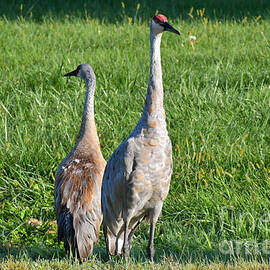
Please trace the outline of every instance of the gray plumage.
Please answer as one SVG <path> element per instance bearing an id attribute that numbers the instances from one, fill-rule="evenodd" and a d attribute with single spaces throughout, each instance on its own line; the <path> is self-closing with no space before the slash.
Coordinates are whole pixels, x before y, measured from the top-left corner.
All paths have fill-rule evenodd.
<path id="1" fill-rule="evenodd" d="M 147 218 L 150 222 L 150 234 L 148 246 L 148 253 L 151 260 L 153 260 L 154 252 L 154 237 L 155 225 L 161 212 L 164 201 L 168 194 L 172 170 L 172 148 L 171 143 L 166 126 L 165 111 L 163 105 L 163 90 L 160 51 L 160 45 L 162 33 L 166 30 L 179 34 L 180 33 L 169 25 L 165 16 L 161 15 L 156 15 L 152 21 L 150 30 L 151 52 L 151 60 L 150 75 L 145 105 L 142 115 L 137 125 L 131 134 L 115 151 L 108 162 L 104 174 L 102 188 L 102 203 L 104 231 L 107 249 L 110 255 L 121 254 L 123 250 L 126 256 L 129 253 L 134 232 L 143 219 Z"/>

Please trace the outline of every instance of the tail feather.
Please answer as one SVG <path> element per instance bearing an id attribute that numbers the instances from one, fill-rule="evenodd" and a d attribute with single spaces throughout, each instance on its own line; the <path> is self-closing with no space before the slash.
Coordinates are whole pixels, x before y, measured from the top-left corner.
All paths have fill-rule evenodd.
<path id="1" fill-rule="evenodd" d="M 118 255 L 122 254 L 124 242 L 124 226 L 118 226 L 119 230 L 116 236 L 103 222 L 103 228 L 105 239 L 107 250 L 110 255 Z M 128 237 L 128 241 L 129 249 L 131 248 L 132 240 L 134 234 L 136 230 L 144 219 L 148 217 L 146 216 L 141 216 L 137 221 L 133 220 L 130 225 L 130 229 Z"/>
<path id="2" fill-rule="evenodd" d="M 115 255 L 116 253 L 116 238 L 111 232 L 109 228 L 105 225 L 104 224 L 103 228 L 105 239 L 107 251 L 109 254 L 110 255 Z"/>
<path id="3" fill-rule="evenodd" d="M 75 255 L 76 245 L 75 236 L 75 232 L 73 226 L 73 218 L 71 214 L 66 212 L 59 214 L 58 223 L 58 241 L 63 241 L 66 253 L 68 253 L 68 255 L 71 251 L 73 255 Z"/>
<path id="4" fill-rule="evenodd" d="M 107 250 L 109 254 L 110 255 L 114 255 L 118 254 L 118 255 L 122 254 L 122 252 L 124 241 L 124 233 L 123 231 L 117 236 L 114 235 L 107 226 L 103 225 L 105 226 L 103 227 L 106 244 Z"/>
<path id="5" fill-rule="evenodd" d="M 75 218 L 74 220 L 75 236 L 77 244 L 77 248 L 79 257 L 82 260 L 86 260 L 88 259 L 90 254 L 92 253 L 94 244 L 95 243 L 97 242 L 97 234 L 96 230 L 95 225 L 88 222 L 79 218 Z"/>
<path id="6" fill-rule="evenodd" d="M 73 224 L 75 231 L 75 237 L 77 242 L 77 246 L 78 254 L 81 260 L 86 260 L 88 259 L 90 254 L 92 254 L 94 245 L 98 240 L 99 231 L 100 223 L 96 217 L 94 212 L 87 211 L 85 215 L 76 215 L 74 218 Z"/>
<path id="7" fill-rule="evenodd" d="M 99 230 L 100 224 L 100 219 L 99 221 L 92 215 L 96 215 L 93 213 L 88 213 L 85 215 L 76 215 L 74 216 L 69 212 L 66 211 L 61 213 L 58 217 L 58 241 L 63 241 L 66 253 L 68 254 L 72 253 L 73 256 L 77 256 L 81 261 L 86 261 L 92 253 L 94 244 L 98 241 Z M 92 221 L 95 219 L 96 223 Z"/>
<path id="8" fill-rule="evenodd" d="M 84 260 L 88 260 L 90 254 L 92 253 L 93 249 L 94 242 L 89 236 L 89 235 L 78 232 L 76 239 L 77 241 L 77 247 L 79 258 L 84 261 Z"/>

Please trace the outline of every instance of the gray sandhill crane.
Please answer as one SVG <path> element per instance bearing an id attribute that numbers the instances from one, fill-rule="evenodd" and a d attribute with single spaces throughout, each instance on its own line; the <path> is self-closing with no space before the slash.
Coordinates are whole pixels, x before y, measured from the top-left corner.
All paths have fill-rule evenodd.
<path id="1" fill-rule="evenodd" d="M 180 33 L 168 24 L 167 18 L 160 14 L 153 17 L 150 28 L 151 55 L 150 74 L 146 99 L 143 113 L 131 135 L 115 150 L 107 164 L 104 174 L 102 188 L 102 202 L 104 233 L 106 241 L 107 250 L 110 255 L 120 254 L 124 251 L 125 256 L 129 255 L 133 235 L 135 230 L 145 217 L 150 221 L 150 236 L 147 250 L 150 260 L 153 261 L 154 251 L 154 236 L 155 226 L 162 209 L 163 203 L 168 194 L 172 170 L 172 151 L 171 142 L 167 132 L 165 111 L 163 105 L 163 90 L 160 51 L 161 36 L 164 31 L 169 31 L 179 35 Z"/>
<path id="2" fill-rule="evenodd" d="M 101 189 L 103 173 L 106 163 L 103 157 L 100 149 L 100 145 L 94 118 L 94 95 L 96 84 L 96 78 L 93 69 L 87 64 L 81 64 L 73 71 L 63 76 L 77 76 L 83 79 L 86 83 L 87 89 L 82 120 L 80 129 L 76 144 L 67 156 L 63 160 L 60 164 L 56 175 L 55 190 L 54 194 L 58 229 L 58 237 L 59 241 L 63 241 L 66 252 L 78 256 L 80 261 L 86 261 L 92 253 L 94 243 L 98 241 L 100 226 L 102 221 L 101 198 Z"/>

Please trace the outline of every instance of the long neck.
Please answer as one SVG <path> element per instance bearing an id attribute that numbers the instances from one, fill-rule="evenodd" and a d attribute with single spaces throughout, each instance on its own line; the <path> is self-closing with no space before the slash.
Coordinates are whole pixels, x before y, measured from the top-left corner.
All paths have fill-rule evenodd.
<path id="1" fill-rule="evenodd" d="M 146 101 L 143 114 L 146 116 L 149 115 L 156 115 L 157 112 L 163 110 L 163 94 L 162 73 L 161 62 L 160 49 L 160 45 L 161 41 L 162 33 L 155 33 L 151 28 L 150 35 L 151 51 L 150 74 L 146 99 Z"/>
<path id="2" fill-rule="evenodd" d="M 85 79 L 87 91 L 86 92 L 84 107 L 82 120 L 80 129 L 77 141 L 77 145 L 81 143 L 84 147 L 90 143 L 94 145 L 97 144 L 99 145 L 99 141 L 96 128 L 94 116 L 94 96 L 96 84 L 96 79 L 94 74 L 92 74 L 90 78 Z"/>

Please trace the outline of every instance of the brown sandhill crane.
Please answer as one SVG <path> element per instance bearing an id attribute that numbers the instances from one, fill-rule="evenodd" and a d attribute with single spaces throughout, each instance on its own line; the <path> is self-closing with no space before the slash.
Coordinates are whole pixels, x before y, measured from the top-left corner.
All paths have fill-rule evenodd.
<path id="1" fill-rule="evenodd" d="M 63 76 L 77 76 L 83 79 L 86 83 L 87 89 L 82 120 L 80 129 L 76 144 L 70 152 L 60 164 L 56 175 L 55 190 L 54 194 L 58 229 L 58 239 L 64 241 L 64 246 L 67 253 L 71 252 L 78 257 L 80 261 L 86 261 L 92 253 L 94 243 L 98 241 L 100 226 L 102 221 L 101 200 L 101 189 L 103 173 L 106 163 L 103 157 L 100 149 L 100 145 L 94 118 L 94 95 L 96 84 L 96 78 L 93 69 L 87 64 L 81 64 L 73 71 Z"/>
<path id="2" fill-rule="evenodd" d="M 135 230 L 144 218 L 150 219 L 150 234 L 147 252 L 151 261 L 153 261 L 154 251 L 154 236 L 155 226 L 162 209 L 163 203 L 168 194 L 172 170 L 172 149 L 166 126 L 165 111 L 163 105 L 163 90 L 160 51 L 161 36 L 164 31 L 169 31 L 177 34 L 181 34 L 168 23 L 167 18 L 160 14 L 153 17 L 150 28 L 151 55 L 150 74 L 146 99 L 144 109 L 141 117 L 137 125 L 131 134 L 115 151 L 108 162 L 104 174 L 102 188 L 102 203 L 104 232 L 106 241 L 107 249 L 110 255 L 121 254 L 123 249 L 125 256 L 129 254 L 132 238 Z"/>

